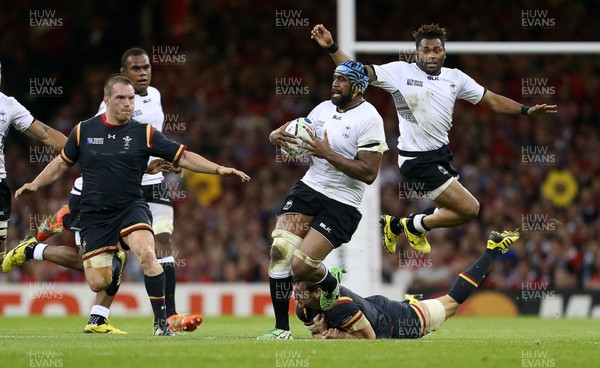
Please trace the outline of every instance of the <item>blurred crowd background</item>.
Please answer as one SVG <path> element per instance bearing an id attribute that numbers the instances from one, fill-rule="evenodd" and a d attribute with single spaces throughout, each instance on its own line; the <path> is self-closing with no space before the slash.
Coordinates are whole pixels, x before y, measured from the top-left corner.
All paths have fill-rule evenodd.
<path id="1" fill-rule="evenodd" d="M 39 4 L 29 1 L 0 5 L 0 61 L 2 65 L 2 93 L 16 97 L 37 118 L 67 135 L 75 124 L 94 115 L 102 98 L 102 80 L 118 70 L 122 52 L 133 46 L 143 47 L 152 55 L 153 85 L 161 91 L 166 134 L 215 162 L 244 170 L 254 178 L 245 185 L 233 179 L 186 173 L 183 178 L 171 174 L 166 180 L 174 195 L 177 278 L 183 282 L 266 282 L 269 248 L 276 215 L 292 185 L 307 170 L 306 162 L 285 160 L 268 139 L 269 132 L 288 120 L 308 114 L 312 107 L 329 98 L 333 64 L 327 52 L 310 39 L 310 29 L 317 23 L 325 23 L 337 40 L 335 0 L 309 2 L 232 0 L 214 1 L 175 0 L 171 1 L 85 1 L 73 7 L 66 0 Z M 462 182 L 481 203 L 480 216 L 466 226 L 430 232 L 429 239 L 434 249 L 429 257 L 416 256 L 403 238 L 397 255 L 383 254 L 383 282 L 398 282 L 398 277 L 409 277 L 412 288 L 444 289 L 482 253 L 490 230 L 522 228 L 521 243 L 503 256 L 486 279 L 485 287 L 516 289 L 524 288 L 600 290 L 600 133 L 600 62 L 597 55 L 449 55 L 445 66 L 463 70 L 486 88 L 527 104 L 548 103 L 559 105 L 557 115 L 534 119 L 522 116 L 504 116 L 464 102 L 456 105 L 450 143 Z M 596 41 L 599 37 L 600 6 L 594 1 L 518 1 L 507 3 L 460 1 L 399 2 L 391 1 L 357 1 L 357 34 L 359 40 L 412 41 L 411 33 L 422 24 L 436 22 L 448 29 L 448 41 Z M 397 165 L 397 120 L 391 96 L 376 88 L 369 88 L 365 96 L 383 115 L 390 152 L 385 153 L 379 182 L 382 212 L 401 216 L 433 204 L 417 197 L 402 183 Z M 13 202 L 9 234 L 9 249 L 23 237 L 34 233 L 37 224 L 67 201 L 71 185 L 79 173 L 76 168 L 55 184 L 40 192 Z M 13 190 L 33 179 L 52 157 L 40 145 L 13 130 L 4 143 L 9 185 Z M 0 279 L 4 281 L 81 281 L 84 275 L 44 262 L 31 262 Z M 56 95 L 32 93 L 31 84 L 49 77 L 62 91 Z M 409 57 L 400 52 L 395 55 L 358 55 L 363 63 L 383 63 Z M 56 27 L 32 26 L 31 19 L 41 19 L 39 9 L 56 11 L 45 15 Z M 524 10 L 545 10 L 537 15 L 547 26 L 525 27 L 522 20 L 537 18 Z M 134 263 L 128 264 L 127 279 L 140 281 L 141 273 Z M 51 243 L 74 244 L 70 233 L 51 238 Z M 543 89 L 524 89 L 536 82 Z"/>

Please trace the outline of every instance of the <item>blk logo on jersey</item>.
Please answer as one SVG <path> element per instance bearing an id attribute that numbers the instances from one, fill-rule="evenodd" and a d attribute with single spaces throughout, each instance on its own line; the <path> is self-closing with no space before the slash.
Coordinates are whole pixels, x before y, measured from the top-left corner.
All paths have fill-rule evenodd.
<path id="1" fill-rule="evenodd" d="M 6 113 L 0 111 L 0 123 L 5 124 L 6 124 L 8 119 Z"/>
<path id="2" fill-rule="evenodd" d="M 452 95 L 456 95 L 457 93 L 456 89 L 456 85 L 453 83 L 451 84 L 450 85 L 450 90 Z"/>
<path id="3" fill-rule="evenodd" d="M 100 145 L 104 144 L 104 138 L 89 138 L 88 136 L 87 141 L 87 143 L 93 145 Z"/>
<path id="4" fill-rule="evenodd" d="M 285 205 L 284 204 L 283 210 L 287 210 L 290 209 L 293 204 L 293 201 L 292 200 L 288 200 Z"/>
<path id="5" fill-rule="evenodd" d="M 327 225 L 322 222 L 321 222 L 319 226 L 329 233 L 331 233 L 331 228 L 327 226 Z"/>
<path id="6" fill-rule="evenodd" d="M 335 120 L 342 120 L 342 116 L 338 116 L 334 114 L 332 118 Z"/>
<path id="7" fill-rule="evenodd" d="M 438 168 L 441 173 L 445 175 L 449 174 L 448 170 L 443 167 L 444 166 L 438 165 Z"/>
<path id="8" fill-rule="evenodd" d="M 430 80 L 435 81 L 439 81 L 439 76 L 429 76 L 431 75 L 427 76 L 427 79 Z"/>

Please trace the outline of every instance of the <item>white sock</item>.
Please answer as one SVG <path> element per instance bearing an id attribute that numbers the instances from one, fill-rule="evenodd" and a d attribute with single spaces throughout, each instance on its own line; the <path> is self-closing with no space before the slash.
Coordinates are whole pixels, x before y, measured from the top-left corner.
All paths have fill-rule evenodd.
<path id="1" fill-rule="evenodd" d="M 158 263 L 160 264 L 167 263 L 175 263 L 175 261 L 174 256 L 169 256 L 167 257 L 166 257 L 158 259 Z"/>
<path id="2" fill-rule="evenodd" d="M 44 260 L 43 255 L 43 253 L 45 249 L 48 245 L 43 243 L 38 243 L 35 248 L 34 250 L 33 259 L 39 261 Z"/>
<path id="3" fill-rule="evenodd" d="M 413 225 L 417 231 L 418 231 L 421 233 L 427 232 L 423 226 L 423 225 L 422 221 L 425 216 L 424 214 L 417 214 L 413 219 Z"/>
<path id="4" fill-rule="evenodd" d="M 94 314 L 97 315 L 104 317 L 106 319 L 108 319 L 109 313 L 110 312 L 109 309 L 103 306 L 97 305 L 95 305 L 91 308 L 90 315 Z"/>

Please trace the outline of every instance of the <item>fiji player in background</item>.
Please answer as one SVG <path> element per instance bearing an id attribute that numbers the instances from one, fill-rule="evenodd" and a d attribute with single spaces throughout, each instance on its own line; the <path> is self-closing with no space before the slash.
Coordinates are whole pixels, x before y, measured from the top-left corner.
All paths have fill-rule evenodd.
<path id="1" fill-rule="evenodd" d="M 5 168 L 4 149 L 4 143 L 9 130 L 11 126 L 30 137 L 40 141 L 45 144 L 52 147 L 58 152 L 62 149 L 67 139 L 63 134 L 48 126 L 33 117 L 29 111 L 18 102 L 15 98 L 7 96 L 0 91 L 0 263 L 4 259 L 6 251 L 6 242 L 8 231 L 8 222 L 10 218 L 11 210 L 11 195 L 10 190 L 6 182 L 7 173 Z M 0 63 L 0 85 L 2 68 Z"/>

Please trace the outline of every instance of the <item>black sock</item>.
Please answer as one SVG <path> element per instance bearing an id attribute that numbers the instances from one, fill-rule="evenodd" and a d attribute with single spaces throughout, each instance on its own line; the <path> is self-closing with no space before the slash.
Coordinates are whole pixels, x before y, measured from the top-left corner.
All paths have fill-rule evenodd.
<path id="1" fill-rule="evenodd" d="M 89 325 L 98 325 L 105 324 L 107 321 L 105 317 L 95 314 L 91 314 L 89 319 L 88 322 Z"/>
<path id="2" fill-rule="evenodd" d="M 144 281 L 147 293 L 151 303 L 154 315 L 154 325 L 164 326 L 167 324 L 166 321 L 165 290 L 165 272 L 155 276 L 148 276 L 144 275 Z"/>
<path id="3" fill-rule="evenodd" d="M 397 235 L 401 233 L 403 228 L 400 222 L 401 218 L 392 216 L 392 218 L 390 221 L 390 228 L 393 233 Z"/>
<path id="4" fill-rule="evenodd" d="M 176 281 L 174 264 L 172 261 L 167 263 L 161 263 L 165 274 L 166 279 L 165 290 L 165 295 L 166 313 L 167 317 L 177 314 L 175 304 L 175 293 Z"/>
<path id="5" fill-rule="evenodd" d="M 421 234 L 415 227 L 413 222 L 414 216 L 417 214 L 411 214 L 410 216 L 409 214 L 408 220 L 406 224 L 407 230 L 411 233 L 417 235 Z"/>
<path id="6" fill-rule="evenodd" d="M 479 285 L 485 276 L 494 261 L 501 253 L 501 249 L 486 249 L 485 253 L 469 268 L 458 276 L 447 294 L 459 303 L 463 303 Z"/>
<path id="7" fill-rule="evenodd" d="M 25 247 L 25 258 L 28 260 L 30 260 L 34 258 L 34 251 L 36 247 L 39 243 L 36 242 Z"/>
<path id="8" fill-rule="evenodd" d="M 321 282 L 317 283 L 322 290 L 330 293 L 334 291 L 338 284 L 338 282 L 336 278 L 327 270 L 327 274 L 325 278 Z"/>
<path id="9" fill-rule="evenodd" d="M 420 212 L 422 214 L 427 215 L 425 216 L 431 215 L 435 212 L 436 208 L 437 207 L 431 207 L 433 208 L 428 208 Z"/>
<path id="10" fill-rule="evenodd" d="M 110 284 L 105 288 L 106 295 L 112 296 L 116 295 L 120 286 L 119 274 L 123 264 L 121 260 L 115 252 L 112 257 L 112 280 Z"/>
<path id="11" fill-rule="evenodd" d="M 292 291 L 292 275 L 284 279 L 275 279 L 269 276 L 269 281 L 272 304 L 274 309 L 276 322 L 275 323 L 275 328 L 290 331 L 289 320 L 289 307 Z"/>

